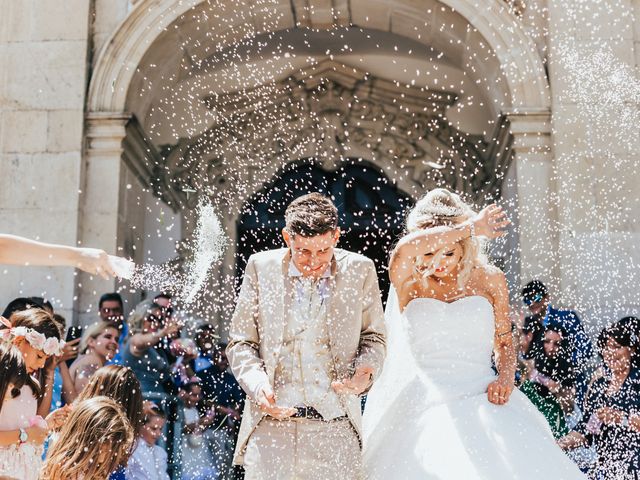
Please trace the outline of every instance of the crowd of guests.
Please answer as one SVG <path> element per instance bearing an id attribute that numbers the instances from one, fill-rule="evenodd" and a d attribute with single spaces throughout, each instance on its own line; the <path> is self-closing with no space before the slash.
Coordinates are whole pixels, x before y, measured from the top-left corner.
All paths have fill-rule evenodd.
<path id="1" fill-rule="evenodd" d="M 520 330 L 520 341 L 518 382 L 521 389 L 546 417 L 559 445 L 578 462 L 592 480 L 640 479 L 640 319 L 631 316 L 625 317 L 603 329 L 599 334 L 594 345 L 575 311 L 555 309 L 550 302 L 550 292 L 541 281 L 531 281 L 522 291 L 523 301 L 530 313 L 524 320 Z"/>
<path id="2" fill-rule="evenodd" d="M 191 331 L 180 322 L 172 304 L 171 294 L 163 293 L 140 303 L 126 319 L 122 299 L 116 292 L 101 296 L 95 322 L 83 328 L 67 328 L 64 318 L 56 314 L 48 301 L 35 297 L 13 299 L 4 310 L 0 326 L 0 435 L 0 478 L 27 480 L 45 479 L 66 480 L 110 479 L 145 480 L 216 480 L 242 477 L 232 466 L 232 456 L 245 394 L 228 370 L 224 344 L 219 342 L 212 325 L 202 321 Z"/>
<path id="3" fill-rule="evenodd" d="M 183 325 L 168 293 L 162 293 L 137 305 L 127 317 L 121 295 L 109 292 L 101 297 L 94 322 L 83 329 L 69 326 L 43 297 L 16 298 L 7 304 L 0 318 L 0 475 L 1 479 L 40 480 L 103 480 L 234 479 L 243 475 L 230 465 L 245 397 L 228 367 L 224 344 L 217 341 L 214 327 L 204 321 L 190 330 Z M 516 383 L 548 421 L 559 445 L 575 458 L 591 480 L 640 479 L 640 319 L 628 315 L 603 329 L 593 343 L 576 312 L 553 307 L 548 287 L 536 279 L 522 289 L 522 299 L 529 313 L 519 327 L 519 366 Z M 98 250 L 45 244 L 0 234 L 0 263 L 74 266 L 92 274 L 113 275 L 105 253 Z"/>

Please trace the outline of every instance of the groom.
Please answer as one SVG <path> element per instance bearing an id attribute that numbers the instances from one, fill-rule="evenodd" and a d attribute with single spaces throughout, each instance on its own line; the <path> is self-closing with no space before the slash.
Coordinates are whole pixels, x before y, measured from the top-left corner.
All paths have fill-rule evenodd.
<path id="1" fill-rule="evenodd" d="M 232 371 L 248 395 L 236 450 L 235 464 L 245 464 L 246 480 L 331 479 L 358 479 L 362 477 L 360 443 L 361 413 L 359 396 L 367 392 L 381 368 L 385 354 L 385 337 L 382 307 L 374 263 L 366 257 L 335 248 L 340 234 L 337 211 L 332 201 L 317 192 L 298 198 L 287 207 L 282 235 L 288 248 L 257 253 L 249 259 L 232 322 L 227 353 Z"/>

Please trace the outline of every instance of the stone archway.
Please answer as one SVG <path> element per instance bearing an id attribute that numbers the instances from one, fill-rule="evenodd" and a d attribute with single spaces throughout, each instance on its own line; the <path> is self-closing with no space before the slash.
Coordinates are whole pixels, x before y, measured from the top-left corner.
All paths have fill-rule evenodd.
<path id="1" fill-rule="evenodd" d="M 501 0 L 487 0 L 480 5 L 474 0 L 429 0 L 419 7 L 409 0 L 333 0 L 329 2 L 314 0 L 296 0 L 292 2 L 281 0 L 273 7 L 283 11 L 282 20 L 277 24 L 278 29 L 306 27 L 324 29 L 346 25 L 392 32 L 428 43 L 433 40 L 446 53 L 460 61 L 467 60 L 476 65 L 489 64 L 495 78 L 503 76 L 507 84 L 506 100 L 510 109 L 522 113 L 548 110 L 550 103 L 548 84 L 543 65 L 533 42 L 525 33 L 517 18 Z M 138 67 L 153 42 L 165 32 L 169 26 L 205 0 L 142 0 L 132 10 L 101 51 L 91 80 L 87 104 L 89 112 L 124 112 L 130 85 Z M 460 45 L 463 40 L 470 45 L 478 45 L 495 55 L 495 65 L 491 58 L 475 58 L 476 51 L 464 52 Z M 261 31 L 274 31 L 275 24 L 257 29 Z M 470 25 L 475 29 L 468 32 L 465 25 Z M 425 30 L 425 23 L 433 26 Z M 219 25 L 225 25 L 222 17 Z"/>
<path id="2" fill-rule="evenodd" d="M 247 199 L 262 189 L 264 179 L 271 178 L 286 165 L 301 158 L 316 158 L 328 172 L 339 168 L 346 159 L 365 159 L 383 171 L 415 200 L 426 190 L 440 186 L 454 189 L 478 205 L 499 197 L 501 184 L 512 161 L 512 142 L 506 116 L 501 117 L 489 142 L 481 135 L 471 135 L 452 127 L 445 111 L 457 101 L 456 93 L 415 87 L 401 87 L 390 81 L 374 77 L 355 68 L 348 68 L 334 60 L 324 60 L 285 79 L 270 92 L 271 102 L 267 107 L 260 97 L 246 91 L 205 97 L 204 102 L 219 111 L 221 119 L 195 137 L 182 139 L 165 148 L 163 158 L 153 167 L 153 187 L 168 203 L 177 202 L 192 209 L 199 199 L 184 193 L 185 189 L 223 198 L 231 211 L 238 211 Z M 255 126 L 263 121 L 266 107 L 273 110 L 267 117 L 283 119 L 284 126 L 255 134 Z M 255 166 L 254 157 L 268 152 L 267 162 Z M 242 157 L 229 144 L 243 144 Z M 233 195 L 225 194 L 232 189 Z"/>
<path id="3" fill-rule="evenodd" d="M 389 32 L 427 44 L 434 44 L 454 63 L 470 66 L 471 74 L 492 83 L 491 104 L 502 117 L 511 134 L 520 211 L 525 213 L 520 220 L 520 244 L 522 264 L 528 276 L 553 271 L 554 263 L 548 252 L 556 252 L 556 233 L 540 230 L 539 225 L 553 224 L 544 220 L 555 214 L 548 199 L 554 188 L 551 178 L 552 159 L 550 145 L 549 102 L 548 85 L 542 62 L 533 43 L 526 35 L 518 20 L 500 0 L 490 0 L 479 6 L 475 0 L 429 0 L 418 6 L 410 0 L 334 0 L 327 2 L 314 0 L 274 1 L 274 8 L 281 12 L 279 24 L 257 25 L 260 31 L 305 28 L 323 29 L 346 25 Z M 88 205 L 94 205 L 98 198 L 113 210 L 111 218 L 120 219 L 108 231 L 118 232 L 126 222 L 120 191 L 103 191 L 100 174 L 106 167 L 120 177 L 128 174 L 147 186 L 154 174 L 150 166 L 162 162 L 162 157 L 134 116 L 129 113 L 128 98 L 148 72 L 141 71 L 144 57 L 156 55 L 161 59 L 180 61 L 185 52 L 163 48 L 153 50 L 153 45 L 164 38 L 165 48 L 178 28 L 168 28 L 180 21 L 184 26 L 194 19 L 189 16 L 203 0 L 142 0 L 133 9 L 99 55 L 91 80 L 88 98 L 85 191 Z M 122 246 L 122 239 L 115 235 L 112 241 L 104 237 L 103 230 L 94 227 L 91 210 L 87 208 L 82 213 L 79 240 L 114 250 Z M 165 200 L 174 204 L 180 200 L 170 189 L 164 189 Z M 205 51 L 191 51 L 188 61 L 205 59 Z M 252 17 L 259 24 L 260 12 L 253 12 Z"/>

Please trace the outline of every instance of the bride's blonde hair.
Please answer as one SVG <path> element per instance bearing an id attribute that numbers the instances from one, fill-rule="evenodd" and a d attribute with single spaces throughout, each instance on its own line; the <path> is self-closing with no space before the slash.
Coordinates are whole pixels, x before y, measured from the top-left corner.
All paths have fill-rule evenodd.
<path id="1" fill-rule="evenodd" d="M 58 439 L 50 449 L 40 475 L 40 480 L 73 480 L 82 478 L 95 480 L 106 479 L 119 465 L 126 465 L 130 455 L 135 437 L 133 429 L 123 411 L 114 400 L 104 396 L 97 396 L 80 402 L 74 407 L 67 422 L 61 431 Z M 101 463 L 97 461 L 104 452 L 108 448 L 108 454 L 105 461 Z"/>
<path id="2" fill-rule="evenodd" d="M 476 215 L 476 212 L 455 193 L 442 188 L 438 188 L 428 192 L 417 202 L 407 217 L 406 226 L 407 234 L 420 230 L 443 226 L 453 226 L 466 222 Z M 484 251 L 486 243 L 475 237 L 468 237 L 459 242 L 463 252 L 460 262 L 461 267 L 458 276 L 458 284 L 462 289 L 466 284 L 475 266 L 487 265 L 488 261 Z M 448 248 L 442 248 L 436 252 L 426 264 L 423 256 L 416 257 L 414 265 L 415 276 L 425 281 L 434 274 L 436 268 Z M 426 267 L 422 271 L 419 267 Z"/>

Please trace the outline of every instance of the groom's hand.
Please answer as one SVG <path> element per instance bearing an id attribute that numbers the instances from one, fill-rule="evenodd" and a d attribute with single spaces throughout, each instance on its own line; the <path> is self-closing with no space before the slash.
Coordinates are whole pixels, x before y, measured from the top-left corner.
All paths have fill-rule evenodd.
<path id="1" fill-rule="evenodd" d="M 332 387 L 337 394 L 346 394 L 359 395 L 365 391 L 370 386 L 374 370 L 372 367 L 366 366 L 361 366 L 356 368 L 354 375 L 350 378 L 339 381 L 332 382 Z"/>
<path id="2" fill-rule="evenodd" d="M 261 411 L 276 419 L 282 419 L 290 417 L 296 413 L 296 409 L 291 407 L 277 407 L 275 395 L 269 384 L 258 389 L 256 397 L 256 401 Z"/>

